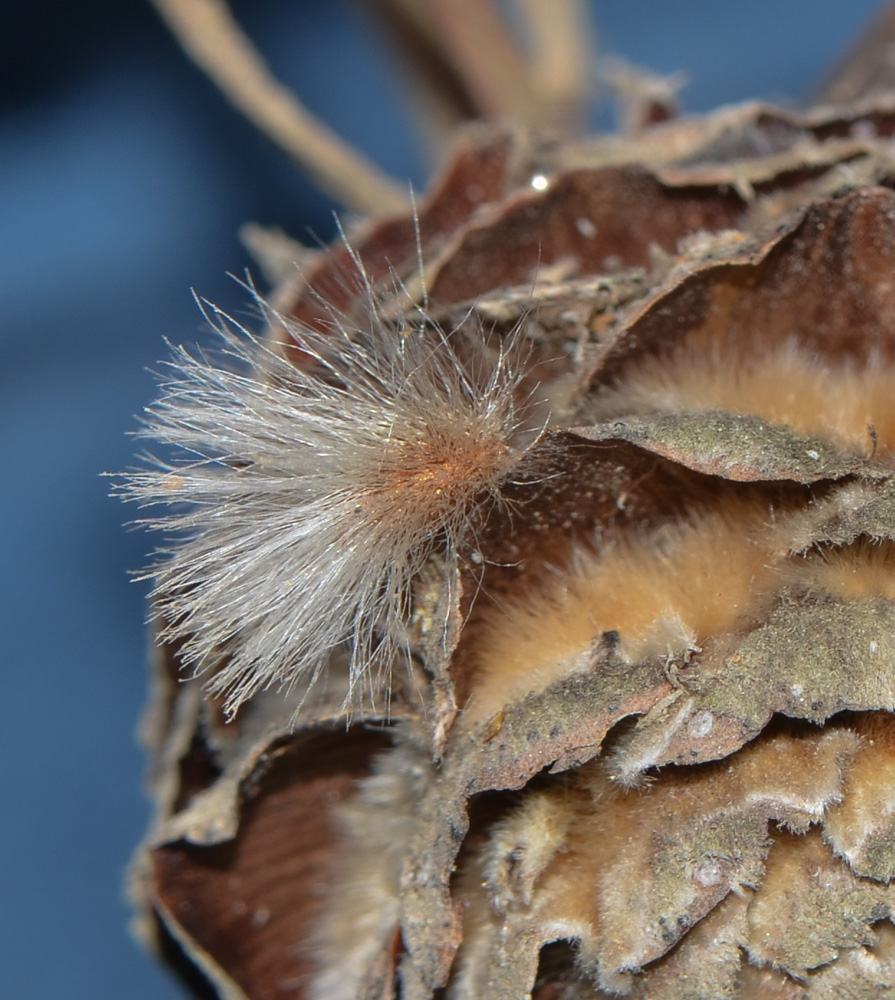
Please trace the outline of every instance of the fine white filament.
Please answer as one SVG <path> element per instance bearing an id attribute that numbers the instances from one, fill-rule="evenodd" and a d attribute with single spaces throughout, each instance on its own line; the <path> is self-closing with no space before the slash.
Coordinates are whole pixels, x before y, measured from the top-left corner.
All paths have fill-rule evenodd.
<path id="1" fill-rule="evenodd" d="M 387 669 L 406 643 L 406 625 L 412 610 L 412 580 L 436 549 L 449 572 L 481 506 L 494 498 L 515 464 L 511 445 L 517 425 L 514 400 L 519 378 L 502 347 L 486 367 L 480 331 L 478 363 L 463 365 L 449 336 L 427 321 L 424 312 L 386 322 L 369 295 L 369 321 L 359 330 L 337 318 L 321 333 L 264 311 L 288 331 L 289 350 L 263 342 L 210 306 L 225 347 L 219 361 L 176 347 L 161 379 L 161 398 L 148 409 L 140 435 L 174 451 L 174 457 L 127 475 L 119 491 L 153 512 L 138 523 L 168 532 L 171 538 L 146 576 L 154 579 L 155 613 L 163 620 L 162 639 L 180 642 L 181 661 L 208 676 L 210 690 L 226 695 L 225 710 L 231 713 L 258 691 L 272 686 L 307 691 L 338 647 L 347 650 L 351 666 L 347 702 L 354 706 L 373 676 Z"/>

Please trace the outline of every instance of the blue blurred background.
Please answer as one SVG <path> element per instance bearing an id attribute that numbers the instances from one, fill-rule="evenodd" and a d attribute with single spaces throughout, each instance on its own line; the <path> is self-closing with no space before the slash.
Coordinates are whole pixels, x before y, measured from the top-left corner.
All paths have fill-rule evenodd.
<path id="1" fill-rule="evenodd" d="M 128 939 L 121 876 L 149 812 L 140 792 L 143 763 L 132 733 L 146 692 L 144 593 L 126 574 L 145 562 L 148 540 L 121 527 L 127 511 L 106 496 L 109 484 L 98 473 L 129 467 L 134 445 L 124 434 L 154 392 L 146 367 L 165 354 L 162 337 L 191 342 L 204 337 L 189 287 L 239 315 L 243 296 L 227 275 L 250 264 L 235 235 L 245 220 L 280 226 L 296 237 L 332 237 L 332 206 L 226 104 L 178 50 L 148 7 L 136 0 L 4 4 L 0 44 L 0 637 L 5 712 L 0 732 L 0 996 L 7 998 L 177 998 L 184 992 Z M 688 71 L 683 103 L 690 112 L 752 97 L 791 102 L 808 93 L 877 6 L 876 0 L 746 0 L 595 0 L 600 47 L 660 72 Z M 425 178 L 400 101 L 401 82 L 359 9 L 331 0 L 243 0 L 236 13 L 279 73 L 317 113 L 394 175 L 422 188 Z"/>

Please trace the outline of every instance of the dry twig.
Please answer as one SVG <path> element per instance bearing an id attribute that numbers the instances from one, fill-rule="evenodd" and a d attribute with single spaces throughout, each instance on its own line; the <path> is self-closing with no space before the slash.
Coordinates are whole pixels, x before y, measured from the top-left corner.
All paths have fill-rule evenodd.
<path id="1" fill-rule="evenodd" d="M 414 0 L 389 0 L 390 6 L 415 27 L 456 75 L 469 98 L 477 115 L 488 119 L 524 118 L 528 106 L 529 90 L 524 61 L 516 43 L 489 0 L 428 0 L 424 3 Z"/>
<path id="2" fill-rule="evenodd" d="M 154 4 L 185 50 L 252 123 L 297 161 L 317 186 L 351 209 L 367 214 L 405 210 L 409 201 L 400 185 L 384 175 L 370 162 L 309 113 L 292 93 L 274 78 L 260 55 L 233 19 L 225 3 L 220 0 L 153 0 Z"/>
<path id="3" fill-rule="evenodd" d="M 823 83 L 822 87 L 815 97 L 818 103 L 846 103 L 895 88 L 895 2 L 888 1 L 879 10 L 858 40 L 853 44 Z"/>
<path id="4" fill-rule="evenodd" d="M 593 48 L 593 32 L 587 25 L 583 0 L 555 0 L 547 5 L 541 0 L 516 0 L 516 5 L 526 21 L 531 47 L 529 67 L 531 106 L 531 118 L 534 124 L 561 131 L 574 131 L 588 96 L 589 71 L 588 60 Z"/>

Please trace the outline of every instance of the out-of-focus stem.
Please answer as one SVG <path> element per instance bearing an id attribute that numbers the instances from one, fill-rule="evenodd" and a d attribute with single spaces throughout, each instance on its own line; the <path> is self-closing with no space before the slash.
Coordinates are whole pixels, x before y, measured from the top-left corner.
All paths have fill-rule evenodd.
<path id="1" fill-rule="evenodd" d="M 391 7 L 397 11 L 422 34 L 456 75 L 468 95 L 477 115 L 488 119 L 524 118 L 529 94 L 526 68 L 517 44 L 489 0 L 387 0 Z"/>
<path id="2" fill-rule="evenodd" d="M 594 33 L 588 22 L 582 0 L 514 0 L 526 23 L 530 40 L 529 75 L 532 108 L 529 117 L 532 125 L 565 132 L 574 132 L 587 102 L 590 76 L 589 58 L 593 52 Z"/>
<path id="3" fill-rule="evenodd" d="M 819 92 L 813 96 L 817 103 L 845 103 L 855 101 L 873 94 L 895 88 L 895 2 L 890 1 L 883 4 L 859 37 L 829 74 Z"/>
<path id="4" fill-rule="evenodd" d="M 318 187 L 350 209 L 366 214 L 407 210 L 408 196 L 400 186 L 308 112 L 294 94 L 275 79 L 257 50 L 235 22 L 226 4 L 220 0 L 151 0 L 185 50 L 223 92 L 256 126 L 295 160 Z"/>

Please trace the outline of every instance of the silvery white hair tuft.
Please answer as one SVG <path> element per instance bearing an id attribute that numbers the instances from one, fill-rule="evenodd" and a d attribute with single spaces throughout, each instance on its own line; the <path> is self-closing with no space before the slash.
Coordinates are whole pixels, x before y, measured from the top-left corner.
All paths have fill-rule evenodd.
<path id="1" fill-rule="evenodd" d="M 148 409 L 139 435 L 177 449 L 173 461 L 153 460 L 152 467 L 126 475 L 118 491 L 144 507 L 164 507 L 166 512 L 137 522 L 174 535 L 145 577 L 154 579 L 155 612 L 164 622 L 161 639 L 180 641 L 180 659 L 199 673 L 209 673 L 209 690 L 226 696 L 225 709 L 230 714 L 255 693 L 272 686 L 306 692 L 323 672 L 334 649 L 347 648 L 350 662 L 347 704 L 356 709 L 364 689 L 405 647 L 414 578 L 437 549 L 447 573 L 457 566 L 461 543 L 474 529 L 485 504 L 496 499 L 524 449 L 514 449 L 518 425 L 515 400 L 521 376 L 509 359 L 513 348 L 504 344 L 486 368 L 480 329 L 478 362 L 463 365 L 449 335 L 429 321 L 424 309 L 386 321 L 369 287 L 366 293 L 369 321 L 362 330 L 336 315 L 323 333 L 277 315 L 259 299 L 267 317 L 283 327 L 307 363 L 298 367 L 279 346 L 263 342 L 212 306 L 207 309 L 225 345 L 221 362 L 176 346 L 161 381 L 161 398 Z"/>

